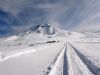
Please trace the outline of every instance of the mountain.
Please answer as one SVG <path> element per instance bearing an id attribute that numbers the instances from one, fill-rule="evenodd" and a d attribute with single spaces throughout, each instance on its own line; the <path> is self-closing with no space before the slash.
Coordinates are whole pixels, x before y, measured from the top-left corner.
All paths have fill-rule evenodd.
<path id="1" fill-rule="evenodd" d="M 81 33 L 74 32 L 68 31 L 53 27 L 52 25 L 46 24 L 41 24 L 33 26 L 32 27 L 28 29 L 23 32 L 20 33 L 20 34 L 13 36 L 9 37 L 4 41 L 9 42 L 13 44 L 20 44 L 18 43 L 22 44 L 26 44 L 41 43 L 45 43 L 49 41 L 55 41 L 64 40 L 65 38 L 69 39 L 74 40 L 81 37 L 83 37 L 85 36 Z M 73 39 L 74 38 L 76 39 Z"/>
<path id="2" fill-rule="evenodd" d="M 37 25 L 33 26 L 27 30 L 21 33 L 20 35 L 23 36 L 28 35 L 33 33 L 40 34 L 44 36 L 47 35 L 51 35 L 55 34 L 55 28 L 54 28 L 48 24 L 43 24 L 41 25 Z"/>

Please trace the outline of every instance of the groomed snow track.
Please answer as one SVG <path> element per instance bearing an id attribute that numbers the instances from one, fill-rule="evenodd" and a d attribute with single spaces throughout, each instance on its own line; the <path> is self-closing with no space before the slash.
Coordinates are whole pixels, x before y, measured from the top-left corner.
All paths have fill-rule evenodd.
<path id="1" fill-rule="evenodd" d="M 100 68 L 98 67 L 90 60 L 84 55 L 80 52 L 74 47 L 71 45 L 74 50 L 81 59 L 87 66 L 90 71 L 95 75 L 100 75 Z"/>
<path id="2" fill-rule="evenodd" d="M 93 64 L 91 64 L 93 63 L 89 60 L 82 54 L 74 47 L 70 44 L 68 43 L 66 43 L 64 48 L 62 50 L 53 66 L 48 75 L 100 75 L 100 68 L 99 68 Z"/>

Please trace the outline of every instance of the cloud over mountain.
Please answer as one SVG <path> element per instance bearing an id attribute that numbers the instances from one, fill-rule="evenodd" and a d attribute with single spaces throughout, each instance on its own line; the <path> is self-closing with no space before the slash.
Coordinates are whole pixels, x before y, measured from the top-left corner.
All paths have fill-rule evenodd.
<path id="1" fill-rule="evenodd" d="M 32 26 L 32 25 L 45 23 L 49 23 L 55 26 L 65 29 L 75 31 L 100 31 L 98 28 L 98 27 L 100 23 L 100 0 L 82 0 L 18 0 L 20 1 L 14 0 L 0 0 L 0 11 L 4 11 L 3 12 L 11 15 L 8 16 L 11 16 L 9 20 L 13 20 L 14 21 L 9 21 L 9 26 L 8 23 L 2 26 L 2 22 L 4 22 L 4 19 L 0 20 L 0 31 L 3 30 L 4 30 L 5 33 L 10 32 L 11 34 L 13 30 L 15 34 L 16 33 L 17 33 Z M 86 28 L 87 24 L 89 27 L 89 29 Z M 18 29 L 20 29 L 21 30 L 17 32 Z M 7 17 L 6 17 L 7 19 L 9 18 Z M 0 33 L 2 33 L 1 31 Z"/>

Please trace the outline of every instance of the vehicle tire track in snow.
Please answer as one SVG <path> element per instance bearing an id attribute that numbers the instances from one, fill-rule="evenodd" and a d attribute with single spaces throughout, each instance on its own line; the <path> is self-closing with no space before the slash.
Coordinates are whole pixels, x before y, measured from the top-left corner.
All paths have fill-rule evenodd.
<path id="1" fill-rule="evenodd" d="M 67 57 L 66 52 L 66 45 L 65 45 L 61 52 L 56 61 L 49 74 L 50 75 L 68 75 L 68 69 L 67 63 L 67 59 L 66 55 Z"/>
<path id="2" fill-rule="evenodd" d="M 65 50 L 64 55 L 63 68 L 63 75 L 68 75 L 68 67 L 67 58 L 66 51 L 66 47 Z"/>
<path id="3" fill-rule="evenodd" d="M 81 59 L 87 66 L 90 71 L 95 75 L 100 75 L 100 68 L 95 65 L 94 63 L 81 53 L 74 47 L 71 45 L 74 50 Z"/>
<path id="4" fill-rule="evenodd" d="M 67 52 L 68 62 L 69 72 L 68 70 L 69 74 L 70 75 L 93 75 L 86 65 L 85 63 L 84 65 L 84 63 L 77 54 L 71 46 L 70 44 L 67 44 Z"/>
<path id="5" fill-rule="evenodd" d="M 93 72 L 85 62 L 87 61 L 83 61 L 85 60 L 81 57 L 84 57 L 76 51 L 73 47 L 73 46 L 68 43 L 66 44 L 65 45 L 65 46 L 62 50 L 57 58 L 57 59 L 54 64 L 51 70 L 50 69 L 50 73 L 47 75 L 100 75 L 98 72 L 96 73 Z M 95 71 L 97 69 L 95 69 L 92 67 Z"/>

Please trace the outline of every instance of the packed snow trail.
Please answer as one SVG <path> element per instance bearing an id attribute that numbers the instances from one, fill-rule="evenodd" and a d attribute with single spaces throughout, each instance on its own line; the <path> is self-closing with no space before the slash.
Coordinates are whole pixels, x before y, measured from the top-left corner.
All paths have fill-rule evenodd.
<path id="1" fill-rule="evenodd" d="M 64 55 L 63 68 L 63 75 L 68 75 L 68 63 L 67 59 L 66 48 L 65 49 Z"/>
<path id="2" fill-rule="evenodd" d="M 79 56 L 74 49 L 68 42 L 65 46 L 65 47 L 60 54 L 56 62 L 55 63 L 55 64 L 52 68 L 49 74 L 50 75 L 97 75 L 91 72 L 91 71 Z"/>
<path id="3" fill-rule="evenodd" d="M 69 71 L 69 75 L 93 75 L 89 69 L 88 68 L 86 64 L 84 64 L 84 63 L 77 54 L 71 46 L 70 44 L 67 44 L 67 53 L 68 59 Z"/>
<path id="4" fill-rule="evenodd" d="M 81 53 L 74 47 L 71 45 L 74 50 L 81 59 L 87 66 L 91 72 L 95 75 L 100 75 L 100 68 L 95 65 L 94 63 Z"/>
<path id="5" fill-rule="evenodd" d="M 64 67 L 64 65 L 68 65 L 66 63 L 64 64 L 62 63 L 66 60 L 64 60 L 64 55 L 66 54 L 64 54 L 66 50 L 66 46 L 65 45 L 61 52 L 54 64 L 49 74 L 50 75 L 63 75 L 64 69 L 64 68 L 67 69 L 65 67 L 67 66 Z M 66 56 L 65 55 L 65 57 L 66 57 Z M 66 75 L 66 74 L 65 73 L 65 75 Z"/>

